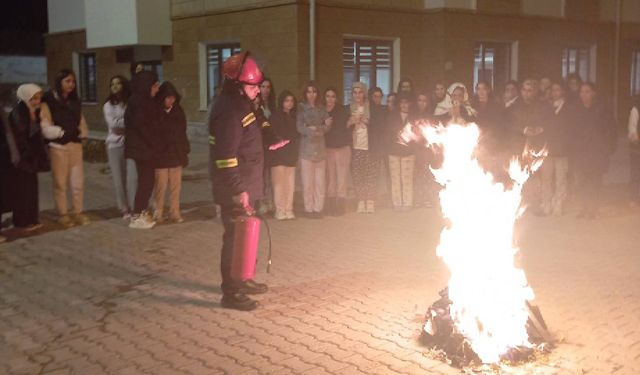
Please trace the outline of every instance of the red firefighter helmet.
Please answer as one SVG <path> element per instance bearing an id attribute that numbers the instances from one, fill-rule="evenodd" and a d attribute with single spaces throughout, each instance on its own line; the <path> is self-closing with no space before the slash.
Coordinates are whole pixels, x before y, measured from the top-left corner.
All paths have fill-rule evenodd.
<path id="1" fill-rule="evenodd" d="M 241 83 L 252 85 L 258 85 L 262 83 L 264 79 L 264 76 L 255 60 L 249 56 L 249 51 L 245 51 L 231 56 L 223 63 L 222 70 L 224 77 Z"/>

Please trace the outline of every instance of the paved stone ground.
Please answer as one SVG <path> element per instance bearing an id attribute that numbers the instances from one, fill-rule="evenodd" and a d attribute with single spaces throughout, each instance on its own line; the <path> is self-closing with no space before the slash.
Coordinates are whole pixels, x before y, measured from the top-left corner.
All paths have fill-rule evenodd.
<path id="1" fill-rule="evenodd" d="M 218 266 L 222 225 L 211 215 L 208 180 L 200 178 L 204 159 L 195 157 L 184 188 L 185 224 L 160 226 L 150 231 L 129 230 L 113 208 L 110 178 L 100 172 L 102 165 L 87 165 L 87 205 L 94 224 L 64 231 L 51 222 L 50 181 L 42 175 L 41 201 L 47 228 L 31 237 L 21 238 L 9 230 L 11 241 L 0 246 L 0 374 L 221 374 L 326 374 L 453 374 L 461 372 L 435 359 L 417 342 L 423 314 L 445 284 L 449 273 L 434 253 L 442 223 L 436 210 L 421 209 L 401 214 L 384 208 L 372 215 L 349 214 L 344 217 L 284 222 L 271 221 L 275 259 L 271 274 L 266 274 L 263 261 L 259 264 L 258 279 L 269 283 L 271 291 L 259 299 L 263 307 L 251 314 L 221 309 Z M 616 197 L 619 188 L 609 185 L 610 198 L 599 221 L 577 221 L 572 214 L 561 218 L 523 217 L 518 228 L 522 251 L 518 259 L 535 291 L 536 301 L 559 344 L 551 354 L 534 365 L 508 369 L 503 373 L 530 374 L 640 374 L 640 212 L 625 208 Z"/>

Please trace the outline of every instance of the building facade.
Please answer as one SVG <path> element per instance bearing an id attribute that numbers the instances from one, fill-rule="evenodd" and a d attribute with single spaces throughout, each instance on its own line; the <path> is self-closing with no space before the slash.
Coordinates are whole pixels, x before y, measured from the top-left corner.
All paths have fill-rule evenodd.
<path id="1" fill-rule="evenodd" d="M 122 0 L 123 8 L 114 9 L 113 3 L 96 0 L 49 0 L 49 33 L 46 38 L 48 76 L 50 83 L 59 69 L 72 66 L 78 74 L 85 114 L 94 130 L 103 127 L 101 104 L 108 94 L 109 78 L 115 74 L 129 75 L 130 64 L 135 61 L 160 74 L 162 79 L 172 81 L 181 92 L 189 121 L 197 126 L 205 121 L 208 105 L 215 89 L 220 83 L 220 66 L 226 57 L 240 50 L 250 50 L 256 56 L 278 91 L 287 88 L 298 94 L 306 81 L 314 77 L 321 87 L 333 86 L 347 94 L 351 81 L 358 80 L 381 87 L 386 94 L 394 90 L 401 77 L 409 77 L 418 89 L 429 89 L 437 80 L 445 83 L 462 82 L 471 88 L 480 79 L 490 81 L 498 92 L 506 80 L 547 77 L 558 80 L 575 71 L 584 79 L 595 82 L 602 94 L 625 116 L 632 95 L 640 95 L 640 0 L 258 0 Z"/>

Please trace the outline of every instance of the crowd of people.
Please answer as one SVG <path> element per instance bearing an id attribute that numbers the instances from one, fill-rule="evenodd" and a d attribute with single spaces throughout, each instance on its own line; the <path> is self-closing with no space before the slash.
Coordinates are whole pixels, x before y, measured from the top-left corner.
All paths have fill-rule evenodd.
<path id="1" fill-rule="evenodd" d="M 53 195 L 58 223 L 65 228 L 92 222 L 84 212 L 84 187 L 83 144 L 89 135 L 76 85 L 76 76 L 72 70 L 64 69 L 57 74 L 51 90 L 45 91 L 34 83 L 21 84 L 16 91 L 17 102 L 6 121 L 0 115 L 0 213 L 12 212 L 13 227 L 29 233 L 42 227 L 39 215 L 38 173 L 50 171 L 53 184 Z M 112 78 L 109 86 L 110 92 L 103 106 L 103 111 L 108 133 L 105 143 L 118 208 L 131 228 L 149 228 L 167 219 L 177 223 L 183 222 L 180 210 L 180 193 L 183 167 L 187 165 L 190 146 L 187 136 L 187 123 L 185 114 L 180 105 L 180 94 L 170 82 L 159 83 L 157 74 L 147 71 L 135 72 L 131 81 L 119 75 Z M 164 216 L 164 201 L 168 190 L 169 217 Z M 151 216 L 150 207 L 156 211 Z"/>
<path id="2" fill-rule="evenodd" d="M 494 94 L 490 83 L 479 81 L 472 93 L 461 82 L 446 86 L 438 81 L 431 90 L 417 90 L 410 79 L 402 79 L 396 90 L 385 97 L 380 87 L 368 88 L 361 82 L 354 82 L 346 106 L 340 105 L 339 91 L 331 87 L 322 90 L 312 81 L 303 88 L 299 106 L 295 106 L 296 99 L 290 91 L 284 90 L 277 101 L 273 100 L 273 82 L 266 81 L 255 106 L 262 110 L 278 134 L 292 143 L 281 149 L 265 152 L 273 189 L 273 205 L 267 199 L 261 203 L 265 211 L 273 207 L 275 219 L 293 219 L 292 207 L 295 167 L 299 166 L 305 217 L 320 218 L 324 215 L 341 215 L 345 213 L 349 185 L 353 188 L 356 213 L 373 213 L 381 196 L 379 186 L 389 193 L 387 199 L 395 210 L 405 211 L 418 206 L 430 207 L 436 204 L 439 186 L 434 182 L 430 167 L 437 168 L 439 156 L 436 149 L 427 146 L 425 141 L 407 142 L 406 132 L 419 133 L 418 124 L 422 126 L 476 123 L 481 132 L 477 157 L 486 170 L 492 173 L 496 181 L 508 184 L 507 165 L 513 157 L 523 157 L 524 150 L 546 151 L 547 155 L 541 168 L 530 180 L 527 187 L 528 204 L 537 215 L 562 215 L 566 210 L 567 196 L 574 194 L 580 206 L 578 217 L 592 219 L 597 218 L 603 177 L 616 144 L 616 121 L 594 84 L 581 81 L 578 75 L 572 74 L 563 81 L 527 78 L 521 82 L 507 81 L 499 96 Z M 630 200 L 636 204 L 640 201 L 638 162 L 638 105 L 636 101 L 629 119 L 629 139 L 632 149 Z"/>
<path id="3" fill-rule="evenodd" d="M 402 79 L 396 90 L 385 97 L 381 89 L 354 82 L 346 106 L 335 87 L 320 88 L 315 82 L 307 83 L 298 97 L 291 90 L 284 90 L 276 97 L 273 81 L 264 79 L 252 109 L 268 123 L 270 135 L 289 142 L 281 148 L 265 151 L 264 172 L 268 198 L 261 200 L 260 210 L 272 212 L 276 220 L 294 220 L 294 197 L 296 189 L 296 167 L 299 171 L 305 218 L 321 218 L 325 215 L 344 215 L 348 210 L 348 199 L 353 192 L 356 213 L 373 213 L 380 202 L 379 186 L 389 193 L 386 200 L 397 210 L 405 211 L 418 206 L 430 207 L 436 204 L 438 188 L 429 169 L 438 163 L 438 153 L 423 142 L 406 142 L 402 134 L 416 124 L 477 124 L 481 131 L 478 159 L 498 180 L 505 179 L 506 162 L 512 157 L 520 155 L 525 148 L 546 149 L 548 154 L 540 170 L 528 183 L 538 189 L 533 208 L 540 215 L 562 215 L 569 193 L 575 193 L 580 199 L 580 217 L 597 218 L 603 176 L 615 146 L 615 121 L 594 85 L 572 74 L 562 81 L 529 78 L 520 82 L 508 81 L 496 96 L 490 83 L 480 81 L 471 93 L 462 83 L 445 84 L 438 82 L 429 90 L 417 90 L 410 79 Z M 131 228 L 150 228 L 162 221 L 182 222 L 180 203 L 182 170 L 188 163 L 189 146 L 186 115 L 180 105 L 181 96 L 169 81 L 161 83 L 153 72 L 134 71 L 131 82 L 121 75 L 111 78 L 109 95 L 102 109 L 109 133 L 105 141 L 117 206 Z M 38 200 L 38 173 L 52 172 L 53 195 L 59 223 L 66 228 L 90 223 L 83 211 L 83 141 L 88 137 L 88 127 L 82 112 L 73 71 L 65 69 L 58 73 L 52 89 L 45 92 L 36 84 L 22 84 L 17 91 L 17 103 L 2 126 L 0 133 L 0 164 L 2 212 L 13 212 L 13 226 L 29 231 L 40 228 Z M 631 153 L 630 201 L 640 205 L 640 146 L 638 130 L 640 103 L 636 101 L 630 114 L 628 131 Z M 168 216 L 165 216 L 164 201 L 168 190 Z"/>

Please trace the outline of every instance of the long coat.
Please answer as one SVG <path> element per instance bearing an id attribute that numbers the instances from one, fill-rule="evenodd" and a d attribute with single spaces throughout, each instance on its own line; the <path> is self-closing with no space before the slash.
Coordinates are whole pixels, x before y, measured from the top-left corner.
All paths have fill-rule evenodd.
<path id="1" fill-rule="evenodd" d="M 572 126 L 574 130 L 571 139 L 571 164 L 578 171 L 582 173 L 604 174 L 608 167 L 610 155 L 613 153 L 615 146 L 615 121 L 612 114 L 602 105 L 597 103 L 589 108 L 587 108 L 581 104 L 576 105 L 575 109 L 573 122 Z"/>
<path id="2" fill-rule="evenodd" d="M 124 115 L 125 131 L 125 153 L 126 157 L 139 161 L 152 161 L 156 155 L 156 150 L 158 139 L 158 126 L 161 109 L 159 104 L 150 95 L 150 90 L 152 86 L 157 80 L 157 76 L 151 72 L 143 71 L 135 74 L 132 80 L 132 85 L 133 95 L 129 101 Z"/>
<path id="3" fill-rule="evenodd" d="M 174 105 L 168 112 L 164 110 L 160 112 L 158 127 L 158 138 L 156 148 L 156 155 L 155 160 L 156 168 L 174 168 L 179 166 L 186 167 L 188 164 L 188 155 L 190 152 L 190 145 L 187 135 L 187 123 L 186 116 L 183 109 L 180 104 L 180 96 L 174 86 L 169 82 L 163 82 L 156 97 L 160 106 L 164 106 L 163 102 L 166 97 L 171 96 L 176 98 Z"/>

